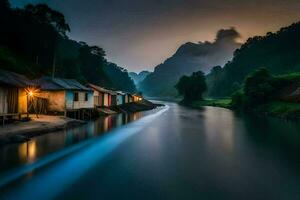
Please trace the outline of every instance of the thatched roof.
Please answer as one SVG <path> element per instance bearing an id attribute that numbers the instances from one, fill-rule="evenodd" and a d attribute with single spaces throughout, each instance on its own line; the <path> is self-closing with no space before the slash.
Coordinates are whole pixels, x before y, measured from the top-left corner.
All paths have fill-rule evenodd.
<path id="1" fill-rule="evenodd" d="M 36 84 L 32 81 L 28 79 L 23 75 L 8 71 L 4 70 L 0 70 L 0 83 L 7 85 L 13 86 L 16 87 L 24 88 L 30 86 L 36 86 Z"/>
<path id="2" fill-rule="evenodd" d="M 72 90 L 87 91 L 91 91 L 91 90 L 78 82 L 77 80 L 73 79 L 52 78 L 50 78 L 52 77 L 43 77 L 37 80 L 39 85 L 40 85 L 41 90 Z"/>

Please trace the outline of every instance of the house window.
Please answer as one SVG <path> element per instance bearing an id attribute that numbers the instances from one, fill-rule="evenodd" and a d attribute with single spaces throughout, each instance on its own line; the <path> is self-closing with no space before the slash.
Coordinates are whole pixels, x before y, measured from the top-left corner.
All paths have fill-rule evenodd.
<path id="1" fill-rule="evenodd" d="M 88 101 L 88 93 L 86 91 L 85 96 L 85 101 Z"/>
<path id="2" fill-rule="evenodd" d="M 74 95 L 74 100 L 73 98 L 74 102 L 80 101 L 79 100 L 79 96 L 78 92 L 75 92 Z"/>

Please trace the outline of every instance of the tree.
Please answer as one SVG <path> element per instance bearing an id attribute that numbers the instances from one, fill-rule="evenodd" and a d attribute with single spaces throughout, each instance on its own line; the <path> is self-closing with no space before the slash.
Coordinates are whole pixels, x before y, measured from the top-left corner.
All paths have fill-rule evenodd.
<path id="1" fill-rule="evenodd" d="M 246 43 L 241 46 L 241 48 L 235 51 L 233 59 L 222 68 L 219 79 L 214 79 L 213 75 L 209 74 L 207 78 L 208 80 L 209 89 L 208 94 L 214 97 L 229 96 L 236 91 L 240 89 L 245 79 L 249 74 L 263 66 L 275 75 L 283 74 L 298 71 L 300 70 L 300 61 L 299 57 L 300 47 L 300 21 L 287 27 L 281 29 L 275 33 L 268 33 L 264 36 L 258 36 L 248 39 Z"/>
<path id="2" fill-rule="evenodd" d="M 190 76 L 182 76 L 179 81 L 175 86 L 175 87 L 180 95 L 183 95 L 184 99 L 184 101 L 191 101 L 198 100 L 202 100 L 203 98 L 202 96 L 205 91 L 207 88 L 205 80 L 205 76 L 203 72 L 201 71 L 197 72 L 195 72 Z"/>
<path id="3" fill-rule="evenodd" d="M 130 78 L 128 73 L 127 70 L 121 67 L 120 67 L 113 63 L 107 63 L 109 64 L 105 65 L 104 70 L 106 74 L 109 78 L 111 81 L 111 85 L 110 87 L 117 90 L 120 90 L 128 92 L 136 92 L 136 88 L 134 83 L 132 79 Z"/>
<path id="4" fill-rule="evenodd" d="M 66 36 L 66 32 L 70 32 L 70 28 L 65 19 L 63 14 L 57 11 L 52 9 L 48 6 L 45 4 L 39 4 L 35 5 L 29 4 L 25 7 L 25 12 L 27 12 L 31 14 L 31 16 L 32 16 L 41 23 L 52 25 L 62 36 Z"/>
<path id="5" fill-rule="evenodd" d="M 269 71 L 263 68 L 256 71 L 248 76 L 245 81 L 244 90 L 244 94 L 246 98 L 246 103 L 248 107 L 251 106 L 253 107 L 267 102 L 272 98 L 274 90 L 274 88 L 272 84 L 273 77 L 270 75 Z"/>
<path id="6" fill-rule="evenodd" d="M 95 46 L 90 46 L 84 42 L 78 42 L 71 40 L 66 36 L 70 29 L 63 15 L 44 4 L 28 5 L 24 8 L 11 8 L 8 0 L 0 0 L 0 68 L 13 71 L 19 73 L 35 78 L 45 75 L 52 75 L 53 65 L 55 62 L 55 76 L 62 78 L 69 78 L 76 79 L 83 83 L 89 82 L 106 87 L 132 92 L 136 91 L 135 85 L 130 78 L 127 71 L 120 67 L 106 61 L 105 56 L 105 51 L 101 47 Z"/>
<path id="7" fill-rule="evenodd" d="M 79 49 L 79 54 L 78 59 L 81 73 L 82 73 L 88 83 L 89 82 L 95 84 L 101 84 L 105 83 L 103 81 L 108 79 L 106 75 L 103 70 L 104 70 L 104 66 L 106 65 L 106 60 L 104 56 L 105 54 L 104 50 L 102 48 L 94 46 L 88 46 L 87 44 L 83 44 Z"/>

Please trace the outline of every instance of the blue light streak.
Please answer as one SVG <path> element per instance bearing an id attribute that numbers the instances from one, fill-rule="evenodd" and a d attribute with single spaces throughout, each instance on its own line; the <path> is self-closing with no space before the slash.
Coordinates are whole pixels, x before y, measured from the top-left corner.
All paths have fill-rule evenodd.
<path id="1" fill-rule="evenodd" d="M 14 188 L 4 195 L 4 199 L 7 200 L 37 199 L 50 200 L 54 198 L 77 181 L 90 169 L 102 160 L 128 138 L 140 132 L 145 126 L 151 124 L 149 123 L 169 109 L 166 105 L 163 109 L 155 113 L 144 117 L 134 122 L 115 129 L 105 136 L 100 138 L 88 140 L 57 152 L 41 159 L 34 163 L 26 165 L 11 171 L 3 175 L 0 175 L 0 188 L 24 176 L 29 173 L 34 171 L 33 175 L 30 179 L 20 183 Z M 55 163 L 53 162 L 65 156 L 67 157 Z M 47 166 L 44 170 L 40 168 Z M 51 163 L 55 164 L 48 166 Z"/>

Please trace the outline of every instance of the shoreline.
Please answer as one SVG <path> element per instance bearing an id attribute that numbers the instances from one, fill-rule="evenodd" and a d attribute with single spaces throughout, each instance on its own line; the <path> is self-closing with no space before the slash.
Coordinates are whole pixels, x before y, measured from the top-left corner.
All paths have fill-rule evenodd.
<path id="1" fill-rule="evenodd" d="M 20 143 L 28 141 L 32 138 L 38 136 L 46 134 L 50 134 L 54 132 L 66 129 L 70 129 L 78 127 L 83 125 L 87 123 L 86 121 L 79 120 L 62 116 L 52 115 L 39 115 L 39 118 L 32 114 L 30 116 L 31 120 L 25 122 L 17 121 L 13 123 L 2 126 L 0 126 L 0 148 L 8 144 L 16 143 Z M 126 113 L 130 113 L 146 111 L 151 110 L 163 105 L 159 104 L 155 104 L 147 100 L 143 100 L 139 102 L 134 102 L 126 104 L 112 108 L 108 108 L 114 112 L 108 113 L 102 113 L 102 115 L 106 115 L 106 116 L 115 114 Z M 100 116 L 101 116 L 101 112 L 98 111 Z"/>
<path id="2" fill-rule="evenodd" d="M 300 119 L 300 108 L 294 111 L 290 112 L 289 111 L 285 106 L 298 106 L 298 104 L 294 103 L 275 101 L 261 105 L 256 108 L 252 110 L 247 110 L 235 109 L 231 104 L 228 99 L 219 99 L 217 100 L 207 100 L 188 102 L 179 102 L 179 104 L 185 106 L 196 109 L 201 109 L 201 108 L 206 106 L 222 108 L 228 109 L 232 111 L 239 112 L 243 112 L 260 116 L 276 118 L 278 119 L 285 120 L 299 121 Z M 280 103 L 284 105 L 281 105 L 276 107 L 271 105 Z"/>
<path id="3" fill-rule="evenodd" d="M 28 141 L 32 138 L 37 136 L 46 134 L 70 128 L 76 128 L 87 123 L 84 121 L 74 119 L 61 116 L 45 115 L 40 115 L 38 119 L 36 116 L 31 115 L 31 120 L 26 122 L 15 122 L 11 124 L 3 125 L 5 126 L 0 127 L 0 147 L 8 144 L 15 143 L 19 143 Z"/>

